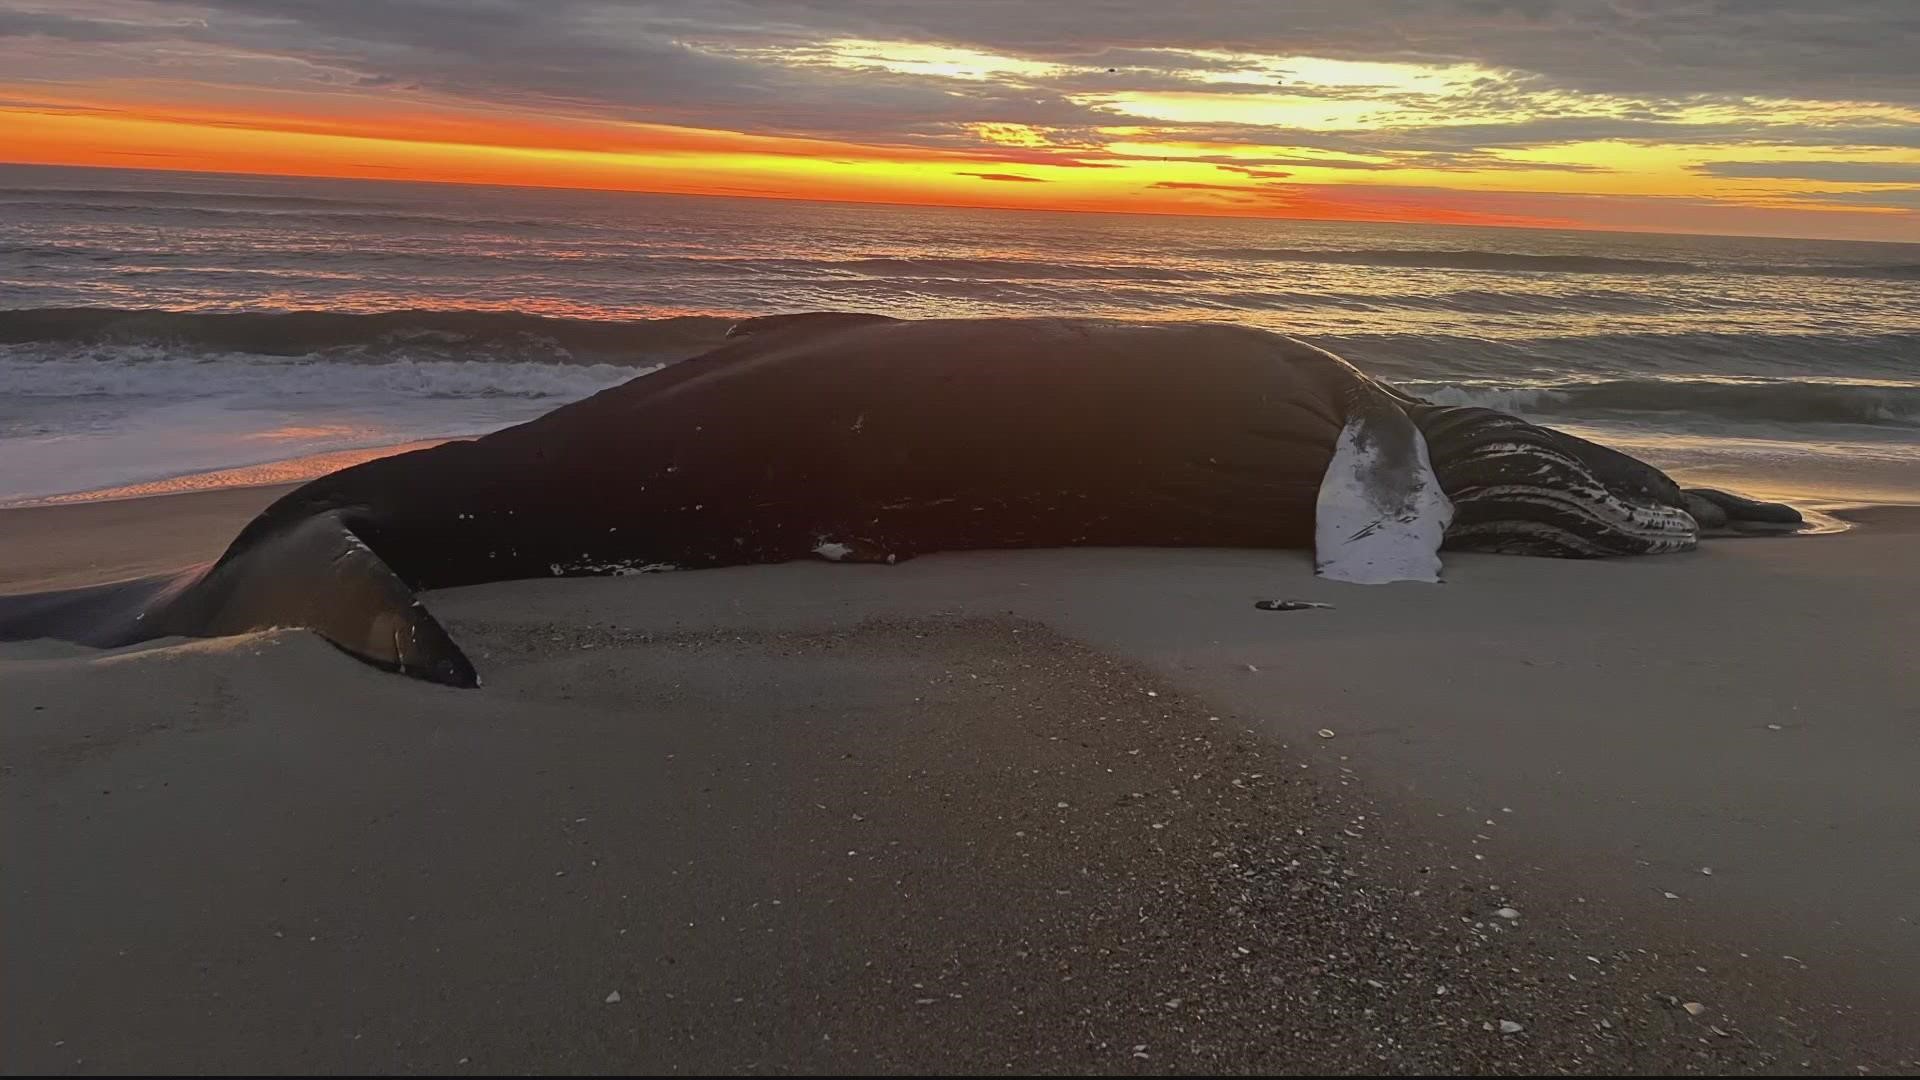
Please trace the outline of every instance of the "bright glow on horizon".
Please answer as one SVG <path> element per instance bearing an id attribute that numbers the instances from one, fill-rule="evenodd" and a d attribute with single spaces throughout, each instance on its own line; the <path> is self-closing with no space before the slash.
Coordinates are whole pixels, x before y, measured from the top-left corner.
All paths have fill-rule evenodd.
<path id="1" fill-rule="evenodd" d="M 1899 101 L 1588 89 L 1495 63 L 1181 46 L 1048 45 L 1027 53 L 970 42 L 804 33 L 707 34 L 685 22 L 668 41 L 644 37 L 646 63 L 629 81 L 595 44 L 616 55 L 626 35 L 643 35 L 645 13 L 599 8 L 573 67 L 564 49 L 515 68 L 517 46 L 507 31 L 482 65 L 442 58 L 441 45 L 387 39 L 370 27 L 364 56 L 306 26 L 301 15 L 225 15 L 198 23 L 140 0 L 92 0 L 76 7 L 26 0 L 32 28 L 0 39 L 1 161 L 940 205 L 1815 235 L 1920 241 L 1920 106 Z M 418 79 L 365 73 L 387 53 L 422 56 Z"/>

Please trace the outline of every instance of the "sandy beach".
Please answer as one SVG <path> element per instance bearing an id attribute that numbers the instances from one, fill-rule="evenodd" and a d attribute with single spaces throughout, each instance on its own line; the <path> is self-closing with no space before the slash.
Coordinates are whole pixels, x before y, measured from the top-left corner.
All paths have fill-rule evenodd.
<path id="1" fill-rule="evenodd" d="M 1454 555 L 1443 586 L 1350 587 L 1315 580 L 1303 552 L 1105 550 L 945 555 L 888 567 L 805 564 L 620 578 L 513 582 L 426 595 L 487 678 L 479 692 L 445 689 L 371 671 L 300 631 L 100 653 L 39 642 L 0 647 L 5 863 L 0 1063 L 8 1072 L 221 1071 L 1845 1071 L 1918 1069 L 1920 821 L 1916 511 L 1883 508 L 1843 535 L 1714 543 L 1692 555 L 1597 563 Z M 0 592 L 61 587 L 210 558 L 276 488 L 0 511 Z M 1317 599 L 1333 609 L 1259 612 L 1263 598 Z"/>
<path id="2" fill-rule="evenodd" d="M 1920 1075 L 1920 64 L 1920 3 L 1019 1 L 0 1 L 0 1075 Z"/>

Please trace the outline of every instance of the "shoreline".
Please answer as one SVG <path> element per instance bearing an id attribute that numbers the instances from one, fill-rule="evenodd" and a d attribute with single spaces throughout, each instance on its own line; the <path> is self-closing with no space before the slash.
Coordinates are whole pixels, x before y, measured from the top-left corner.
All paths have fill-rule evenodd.
<path id="1" fill-rule="evenodd" d="M 184 486 L 171 490 L 146 490 L 155 485 L 138 485 L 0 506 L 0 579 L 0 595 L 89 586 L 179 569 L 216 558 L 252 516 L 305 481 L 304 471 L 291 481 L 263 471 L 258 482 L 204 487 Z M 1867 530 L 1907 530 L 1920 519 L 1920 505 L 1891 501 L 1826 504 L 1817 509 L 1802 505 L 1810 526 L 1801 533 L 1788 535 L 1716 536 L 1702 541 L 1706 545 L 1763 540 L 1803 541 Z M 125 529 L 151 527 L 143 537 L 146 547 L 135 548 L 121 534 Z M 447 439 L 383 447 L 392 454 L 427 448 Z M 390 454 L 358 450 L 342 452 L 370 460 Z M 333 454 L 292 460 L 303 462 L 333 458 Z M 230 475 L 244 470 L 224 470 L 210 475 Z"/>
<path id="2" fill-rule="evenodd" d="M 431 438 L 321 452 L 215 469 L 191 471 L 149 480 L 104 487 L 0 501 L 0 511 L 89 504 L 266 487 L 289 487 L 353 465 L 460 440 L 456 438 Z"/>
<path id="3" fill-rule="evenodd" d="M 0 511 L 93 503 L 300 483 L 358 463 L 481 436 L 475 435 L 416 439 L 298 455 L 256 463 L 190 471 L 143 481 L 12 499 L 0 499 Z M 1828 471 L 1784 476 L 1762 471 L 1750 473 L 1731 461 L 1660 467 L 1685 486 L 1721 487 L 1762 499 L 1786 502 L 1811 515 L 1849 520 L 1849 512 L 1882 508 L 1920 507 L 1920 486 L 1910 491 L 1888 486 L 1884 480 L 1849 476 Z M 1653 461 L 1647 446 L 1616 439 L 1629 449 Z M 1561 425 L 1578 432 L 1581 425 Z"/>

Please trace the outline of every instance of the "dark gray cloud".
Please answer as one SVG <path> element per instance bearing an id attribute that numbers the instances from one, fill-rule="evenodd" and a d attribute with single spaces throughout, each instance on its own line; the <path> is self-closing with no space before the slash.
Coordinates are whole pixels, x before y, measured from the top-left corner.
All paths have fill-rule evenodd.
<path id="1" fill-rule="evenodd" d="M 70 12 L 52 0 L 14 0 L 22 10 L 0 9 L 0 37 L 73 43 L 24 76 L 38 80 L 123 74 L 180 75 L 179 69 L 138 71 L 155 41 L 190 46 L 209 59 L 203 78 L 245 83 L 278 58 L 274 87 L 433 94 L 516 108 L 635 121 L 951 148 L 987 146 L 970 123 L 1030 124 L 1084 165 L 1101 164 L 1097 127 L 1129 122 L 1187 142 L 1239 142 L 1351 154 L 1353 164 L 1297 159 L 1276 164 L 1388 169 L 1414 164 L 1449 170 L 1538 167 L 1504 160 L 1498 151 L 1591 140 L 1883 147 L 1920 147 L 1920 125 L 1897 123 L 1774 123 L 1756 97 L 1920 104 L 1920 0 L 1198 0 L 518 0 L 108 0 Z M 1479 64 L 1519 75 L 1485 81 L 1450 106 L 1452 123 L 1330 131 L 1225 123 L 1171 124 L 1122 116 L 1088 95 L 1198 88 L 1190 76 L 1243 70 L 1241 62 L 1207 52 Z M 1071 66 L 1069 71 L 973 80 L 819 63 L 824 42 L 846 37 L 962 46 Z M 1607 115 L 1540 115 L 1540 94 L 1609 94 L 1629 98 Z M 1377 88 L 1275 86 L 1244 80 L 1206 85 L 1210 93 L 1375 96 Z M 1683 120 L 1689 105 L 1730 102 L 1745 119 L 1706 123 Z M 1048 162 L 1063 151 L 993 147 L 1009 160 Z"/>
<path id="2" fill-rule="evenodd" d="M 1457 60 L 1538 73 L 1552 83 L 1572 88 L 1648 96 L 1704 94 L 1794 96 L 1831 100 L 1920 100 L 1913 57 L 1920 54 L 1920 5 L 1907 0 L 1457 0 L 1192 0 L 1180 4 L 1155 0 L 966 0 L 732 0 L 725 8 L 782 13 L 790 20 L 857 28 L 870 35 L 913 36 L 1059 58 L 1097 55 L 1101 50 L 1190 48 L 1380 60 Z"/>
<path id="3" fill-rule="evenodd" d="M 1587 141 L 1616 141 L 1700 145 L 1723 143 L 1897 147 L 1920 147 L 1920 126 L 1901 124 L 1854 124 L 1775 122 L 1758 106 L 1753 119 L 1701 122 L 1646 120 L 1612 116 L 1565 116 L 1479 124 L 1452 124 L 1382 133 L 1403 146 L 1439 150 L 1485 148 L 1516 149 Z"/>
<path id="4" fill-rule="evenodd" d="M 1859 183 L 1920 183 L 1920 163 L 1903 163 L 1863 161 L 1716 161 L 1704 163 L 1696 167 L 1696 171 L 1716 177 L 1754 179 L 1803 179 Z"/>
<path id="5" fill-rule="evenodd" d="M 1792 197 L 1798 201 L 1850 207 L 1920 210 L 1920 185 L 1894 188 L 1883 188 L 1867 191 L 1797 193 Z"/>
<path id="6" fill-rule="evenodd" d="M 989 181 L 1025 183 L 1044 183 L 1049 182 L 1042 178 L 1015 174 L 991 172 L 959 171 L 955 175 L 967 176 Z"/>
<path id="7" fill-rule="evenodd" d="M 0 38 L 15 37 L 39 37 L 74 42 L 132 41 L 152 37 L 152 28 L 106 20 L 76 18 L 60 14 L 32 11 L 11 11 L 0 7 Z"/>
<path id="8" fill-rule="evenodd" d="M 883 71 L 791 65 L 698 46 L 685 37 L 696 30 L 743 47 L 794 37 L 773 25 L 734 29 L 687 19 L 694 4 L 629 4 L 579 0 L 123 0 L 127 20 L 112 24 L 119 40 L 147 39 L 290 61 L 278 89 L 313 89 L 317 86 L 410 87 L 483 103 L 640 122 L 724 127 L 758 133 L 843 137 L 887 136 L 908 142 L 952 140 L 962 123 L 1003 121 L 1083 129 L 1111 121 L 1111 114 L 1072 102 L 1064 96 L 993 83 L 964 84 Z M 127 56 L 91 56 L 77 61 L 81 77 L 127 74 Z M 144 12 L 150 19 L 143 31 L 130 30 Z M 211 66 L 201 76 L 216 81 L 222 73 Z"/>

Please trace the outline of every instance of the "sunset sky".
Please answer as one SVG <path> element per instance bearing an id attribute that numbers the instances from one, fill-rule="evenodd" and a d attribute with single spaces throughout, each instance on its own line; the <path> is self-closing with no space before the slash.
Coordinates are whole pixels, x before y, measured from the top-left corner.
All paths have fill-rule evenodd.
<path id="1" fill-rule="evenodd" d="M 1920 2 L 1902 0 L 888 0 L 0 0 L 0 161 L 429 180 L 910 203 L 1584 227 L 1920 240 Z"/>

